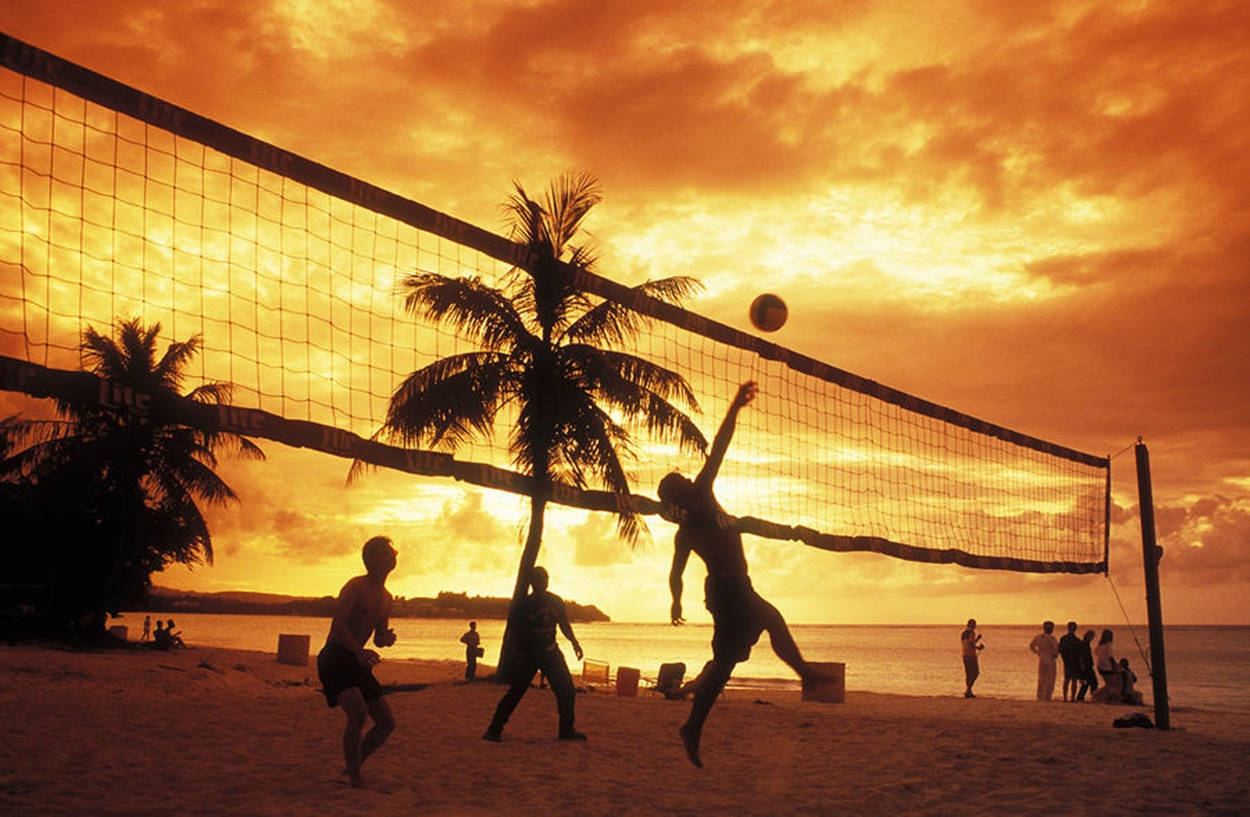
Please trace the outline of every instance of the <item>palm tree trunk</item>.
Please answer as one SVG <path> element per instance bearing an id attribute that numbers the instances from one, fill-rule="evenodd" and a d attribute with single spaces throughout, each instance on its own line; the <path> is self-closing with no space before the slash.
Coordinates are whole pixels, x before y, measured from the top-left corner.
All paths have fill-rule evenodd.
<path id="1" fill-rule="evenodd" d="M 500 651 L 495 680 L 504 683 L 511 683 L 515 674 L 520 671 L 521 656 L 520 641 L 523 636 L 523 623 L 518 620 L 529 584 L 530 572 L 535 565 L 541 545 L 547 496 L 545 490 L 538 490 L 531 498 L 531 517 L 526 541 L 519 566 Z"/>

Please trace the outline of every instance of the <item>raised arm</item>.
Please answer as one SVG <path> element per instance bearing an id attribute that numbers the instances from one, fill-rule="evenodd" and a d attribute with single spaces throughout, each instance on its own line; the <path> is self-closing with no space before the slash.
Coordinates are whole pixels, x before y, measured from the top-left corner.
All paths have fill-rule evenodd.
<path id="1" fill-rule="evenodd" d="M 756 383 L 748 380 L 740 386 L 715 436 L 707 459 L 694 481 L 699 487 L 709 489 L 717 474 L 735 430 L 737 416 L 740 409 L 751 402 L 757 391 Z"/>

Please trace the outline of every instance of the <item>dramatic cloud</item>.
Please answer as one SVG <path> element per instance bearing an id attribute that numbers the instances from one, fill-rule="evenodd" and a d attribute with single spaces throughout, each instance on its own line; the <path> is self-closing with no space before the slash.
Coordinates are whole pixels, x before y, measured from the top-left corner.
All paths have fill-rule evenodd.
<path id="1" fill-rule="evenodd" d="M 1135 619 L 1143 616 L 1132 443 L 1140 434 L 1150 446 L 1166 610 L 1185 621 L 1247 622 L 1243 598 L 1250 586 L 1250 298 L 1250 11 L 1243 2 L 1019 3 L 947 0 L 924 4 L 660 0 L 539 0 L 511 3 L 169 3 L 81 1 L 0 8 L 2 30 L 165 99 L 486 228 L 500 228 L 499 205 L 514 178 L 534 189 L 560 171 L 585 168 L 601 176 L 607 196 L 588 224 L 599 242 L 602 272 L 625 283 L 682 272 L 706 283 L 694 310 L 745 329 L 745 306 L 761 289 L 782 293 L 792 310 L 777 342 L 856 373 L 1003 425 L 1113 459 L 1112 580 Z M 520 498 L 378 472 L 348 488 L 344 461 L 265 443 L 270 462 L 224 466 L 243 503 L 211 512 L 217 565 L 167 577 L 199 586 L 334 590 L 358 565 L 359 543 L 382 530 L 402 545 L 397 578 L 406 593 L 510 591 L 529 509 Z M 963 620 L 979 604 L 1003 620 L 1116 619 L 1120 605 L 1100 577 L 1033 576 L 904 563 L 873 555 L 824 553 L 789 543 L 748 541 L 756 584 L 801 620 Z M 672 527 L 657 522 L 655 540 L 632 552 L 616 539 L 610 517 L 556 511 L 542 557 L 564 582 L 613 599 L 616 617 L 661 619 Z M 31 401 L 0 394 L 0 413 L 31 410 Z M 23 339 L 0 334 L 0 352 L 21 356 Z"/>

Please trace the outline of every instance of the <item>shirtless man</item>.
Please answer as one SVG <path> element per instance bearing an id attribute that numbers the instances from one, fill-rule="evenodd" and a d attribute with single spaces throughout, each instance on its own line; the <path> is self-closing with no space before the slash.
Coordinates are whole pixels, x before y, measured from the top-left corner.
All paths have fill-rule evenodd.
<path id="1" fill-rule="evenodd" d="M 318 674 L 329 706 L 341 705 L 347 720 L 343 736 L 343 746 L 348 776 L 353 787 L 361 787 L 361 766 L 364 760 L 380 747 L 395 728 L 395 721 L 371 668 L 380 661 L 377 652 L 363 647 L 372 635 L 376 647 L 388 647 L 395 643 L 396 635 L 387 625 L 393 597 L 385 588 L 385 580 L 396 564 L 396 551 L 388 537 L 377 536 L 367 540 L 362 549 L 362 558 L 366 568 L 366 575 L 351 578 L 341 589 L 325 645 L 317 657 Z M 372 717 L 374 725 L 362 738 L 362 730 L 367 717 Z"/>
<path id="2" fill-rule="evenodd" d="M 669 582 L 672 599 L 671 620 L 675 626 L 684 623 L 682 611 L 683 574 L 692 550 L 706 564 L 705 604 L 714 619 L 713 656 L 700 673 L 689 718 L 679 731 L 688 757 L 696 767 L 702 767 L 699 750 L 702 729 L 711 708 L 727 682 L 736 663 L 747 660 L 762 631 L 768 631 L 773 651 L 806 681 L 820 679 L 819 674 L 802 657 L 781 613 L 753 590 L 737 522 L 720 507 L 711 488 L 733 434 L 739 410 L 753 400 L 757 390 L 753 381 L 741 385 L 716 435 L 705 464 L 693 481 L 675 472 L 664 476 L 657 489 L 664 517 L 678 524 Z"/>

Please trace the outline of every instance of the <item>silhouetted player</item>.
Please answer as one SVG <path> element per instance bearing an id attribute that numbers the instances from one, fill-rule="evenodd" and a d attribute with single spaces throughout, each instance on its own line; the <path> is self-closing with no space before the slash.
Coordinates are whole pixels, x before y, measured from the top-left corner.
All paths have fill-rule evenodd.
<path id="1" fill-rule="evenodd" d="M 564 657 L 556 642 L 557 626 L 570 643 L 578 659 L 583 658 L 583 651 L 570 626 L 563 600 L 547 590 L 549 580 L 547 572 L 543 567 L 534 567 L 530 574 L 531 593 L 524 600 L 519 621 L 522 627 L 520 670 L 497 705 L 492 721 L 482 736 L 483 740 L 499 742 L 505 724 L 527 690 L 535 674 L 541 670 L 550 683 L 557 702 L 559 723 L 558 740 L 585 741 L 587 736 L 575 729 L 575 694 L 572 680 Z"/>
<path id="2" fill-rule="evenodd" d="M 396 552 L 388 537 L 377 536 L 367 540 L 362 549 L 362 559 L 366 568 L 366 575 L 351 578 L 341 589 L 325 645 L 317 657 L 318 674 L 329 706 L 340 705 L 347 719 L 342 741 L 347 769 L 352 787 L 361 786 L 361 765 L 387 738 L 395 728 L 395 720 L 371 668 L 379 662 L 378 653 L 364 647 L 371 635 L 377 647 L 388 647 L 395 643 L 396 635 L 388 626 L 392 597 L 385 587 L 386 578 L 396 565 Z M 362 739 L 363 725 L 370 716 L 375 724 Z"/>
<path id="3" fill-rule="evenodd" d="M 724 512 L 713 494 L 712 486 L 733 434 L 738 412 L 756 395 L 756 383 L 745 382 L 738 391 L 714 439 L 707 460 L 694 482 L 675 472 L 664 476 L 656 490 L 664 507 L 663 516 L 679 524 L 669 582 L 672 598 L 671 619 L 674 626 L 684 622 L 682 611 L 683 573 L 692 550 L 706 564 L 705 604 L 714 619 L 713 656 L 700 673 L 689 718 L 679 731 L 689 758 L 696 767 L 702 767 L 699 750 L 702 728 L 713 704 L 727 682 L 736 663 L 747 660 L 762 631 L 768 630 L 773 651 L 806 681 L 822 677 L 802 657 L 780 612 L 755 592 L 750 581 L 741 538 L 735 519 Z"/>

